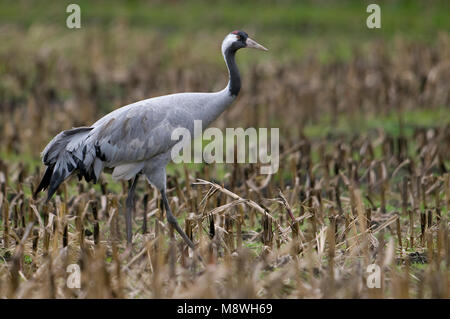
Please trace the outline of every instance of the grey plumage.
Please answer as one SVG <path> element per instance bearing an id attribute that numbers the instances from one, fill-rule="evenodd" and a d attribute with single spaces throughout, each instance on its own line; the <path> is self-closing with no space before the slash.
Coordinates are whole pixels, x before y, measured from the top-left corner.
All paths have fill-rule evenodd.
<path id="1" fill-rule="evenodd" d="M 36 194 L 43 189 L 49 188 L 47 200 L 50 200 L 59 185 L 73 173 L 77 173 L 88 181 L 97 181 L 104 167 L 113 168 L 112 177 L 117 180 L 127 180 L 134 179 L 129 198 L 133 198 L 137 176 L 142 173 L 146 176 L 147 180 L 161 191 L 169 221 L 192 248 L 193 244 L 179 227 L 170 210 L 165 193 L 166 185 L 166 166 L 170 160 L 170 151 L 177 142 L 171 139 L 172 130 L 180 127 L 188 129 L 193 134 L 195 120 L 201 120 L 204 129 L 221 114 L 235 99 L 240 88 L 240 78 L 234 59 L 235 52 L 241 47 L 250 46 L 262 49 L 243 32 L 229 34 L 222 43 L 222 51 L 229 70 L 230 80 L 226 88 L 216 93 L 179 93 L 147 99 L 120 108 L 106 115 L 89 127 L 75 128 L 61 132 L 47 145 L 42 153 L 43 163 L 47 166 L 47 170 L 35 193 Z M 127 204 L 127 240 L 131 242 L 131 199 Z"/>

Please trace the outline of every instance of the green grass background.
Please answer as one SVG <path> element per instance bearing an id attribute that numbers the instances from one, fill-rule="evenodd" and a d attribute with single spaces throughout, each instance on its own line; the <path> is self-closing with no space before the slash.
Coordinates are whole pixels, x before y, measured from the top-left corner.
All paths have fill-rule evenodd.
<path id="1" fill-rule="evenodd" d="M 64 33 L 83 32 L 91 28 L 110 28 L 117 24 L 124 24 L 129 27 L 158 34 L 161 40 L 175 45 L 183 39 L 196 39 L 193 45 L 203 46 L 198 40 L 202 35 L 208 38 L 211 34 L 219 36 L 220 40 L 226 33 L 236 29 L 242 29 L 258 38 L 262 38 L 282 56 L 297 56 L 310 47 L 317 47 L 324 43 L 334 46 L 332 51 L 323 58 L 344 57 L 349 56 L 351 47 L 375 40 L 394 39 L 399 36 L 422 41 L 432 42 L 440 32 L 448 32 L 450 25 L 448 14 L 450 10 L 450 1 L 407 1 L 376 1 L 381 7 L 382 29 L 367 29 L 366 20 L 369 15 L 366 11 L 366 6 L 374 1 L 347 0 L 341 1 L 297 1 L 293 0 L 275 1 L 227 1 L 223 0 L 205 1 L 89 1 L 85 0 L 73 1 L 0 1 L 0 25 L 9 25 L 24 29 L 37 25 L 50 26 Z M 78 3 L 81 8 L 81 30 L 71 30 L 66 28 L 65 23 L 67 17 L 66 8 L 69 3 Z"/>

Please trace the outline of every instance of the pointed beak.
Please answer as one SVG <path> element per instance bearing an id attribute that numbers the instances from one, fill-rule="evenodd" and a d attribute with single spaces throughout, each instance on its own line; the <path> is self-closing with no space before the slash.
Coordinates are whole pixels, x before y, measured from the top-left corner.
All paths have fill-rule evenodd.
<path id="1" fill-rule="evenodd" d="M 268 49 L 263 46 L 259 44 L 255 41 L 250 38 L 247 38 L 246 42 L 246 46 L 249 48 L 252 48 L 265 51 L 268 51 Z"/>

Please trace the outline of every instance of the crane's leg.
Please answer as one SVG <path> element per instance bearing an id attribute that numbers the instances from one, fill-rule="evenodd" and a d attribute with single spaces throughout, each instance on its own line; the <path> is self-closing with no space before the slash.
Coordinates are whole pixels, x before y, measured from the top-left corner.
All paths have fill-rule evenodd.
<path id="1" fill-rule="evenodd" d="M 163 204 L 165 208 L 167 221 L 180 235 L 186 243 L 191 249 L 195 250 L 195 246 L 188 236 L 184 232 L 179 225 L 177 220 L 173 214 L 170 207 L 169 202 L 167 198 L 166 191 L 166 172 L 165 165 L 159 165 L 153 164 L 144 168 L 144 173 L 148 179 L 149 183 L 156 187 L 160 192 L 163 200 Z M 155 158 L 152 163 L 166 163 L 170 158 L 170 153 L 166 154 L 163 154 L 159 159 Z"/>
<path id="2" fill-rule="evenodd" d="M 128 192 L 128 195 L 126 201 L 126 226 L 127 244 L 130 246 L 132 242 L 132 215 L 134 208 L 134 200 L 135 190 L 138 178 L 139 178 L 139 174 L 135 176 L 131 186 Z"/>
<path id="3" fill-rule="evenodd" d="M 195 245 L 194 244 L 186 234 L 180 227 L 177 220 L 173 214 L 172 213 L 166 194 L 165 189 L 161 190 L 160 191 L 163 201 L 166 212 L 166 216 L 167 220 L 172 227 L 179 233 L 186 243 L 191 249 L 195 249 Z"/>

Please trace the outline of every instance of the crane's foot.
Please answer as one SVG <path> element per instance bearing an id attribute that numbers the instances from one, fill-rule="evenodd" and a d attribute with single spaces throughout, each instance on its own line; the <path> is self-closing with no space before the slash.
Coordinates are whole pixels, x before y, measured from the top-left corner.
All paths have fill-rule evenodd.
<path id="1" fill-rule="evenodd" d="M 191 249 L 195 250 L 195 245 L 191 240 L 181 228 L 178 223 L 176 219 L 171 212 L 168 211 L 166 212 L 167 216 L 167 220 L 172 227 L 178 232 L 185 242 Z"/>
<path id="2" fill-rule="evenodd" d="M 206 265 L 203 258 L 202 257 L 196 249 L 195 245 L 192 241 L 181 228 L 177 220 L 173 214 L 171 210 L 169 205 L 168 200 L 164 191 L 161 191 L 161 192 L 163 199 L 164 206 L 166 210 L 166 217 L 168 222 L 180 235 L 183 239 L 186 244 L 194 251 L 194 255 L 202 264 L 204 266 Z"/>
<path id="3" fill-rule="evenodd" d="M 191 240 L 181 228 L 179 225 L 177 220 L 173 214 L 170 208 L 170 207 L 165 191 L 161 191 L 161 193 L 164 205 L 166 212 L 166 217 L 169 224 L 178 232 L 185 242 L 191 249 L 195 250 L 195 246 L 193 242 Z"/>

